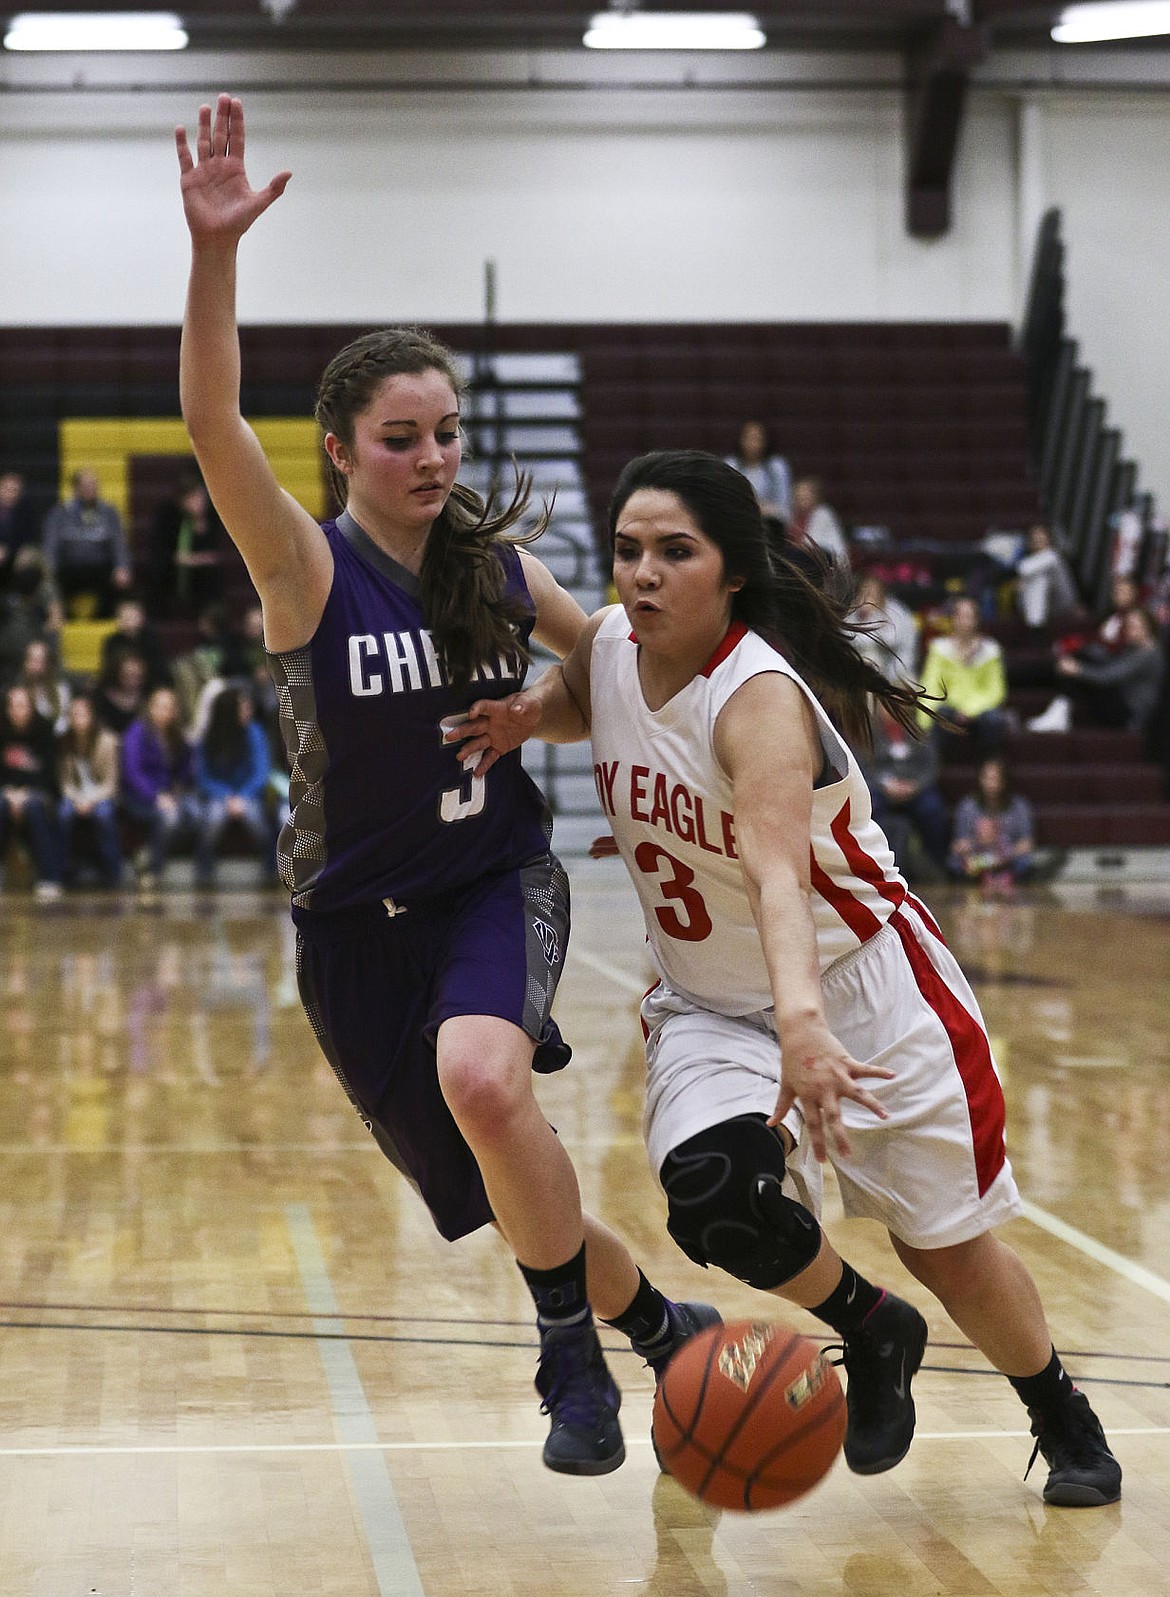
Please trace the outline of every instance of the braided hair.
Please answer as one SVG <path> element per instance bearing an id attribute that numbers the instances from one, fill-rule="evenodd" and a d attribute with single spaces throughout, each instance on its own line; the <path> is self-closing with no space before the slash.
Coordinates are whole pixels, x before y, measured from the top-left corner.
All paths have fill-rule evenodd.
<path id="1" fill-rule="evenodd" d="M 619 516 L 630 496 L 641 488 L 673 492 L 704 534 L 721 549 L 726 576 L 743 582 L 731 599 L 733 617 L 760 634 L 791 663 L 850 741 L 868 747 L 871 737 L 870 701 L 880 701 L 900 726 L 917 735 L 919 710 L 932 714 L 919 686 L 888 681 L 857 649 L 853 635 L 863 628 L 847 620 L 848 600 L 834 592 L 830 564 L 824 557 L 769 534 L 752 486 L 740 472 L 715 456 L 698 450 L 656 451 L 633 459 L 622 471 L 609 504 L 608 527 L 612 546 Z"/>
<path id="2" fill-rule="evenodd" d="M 452 681 L 467 682 L 482 663 L 503 655 L 518 656 L 526 663 L 530 657 L 517 629 L 531 610 L 523 599 L 505 595 L 505 571 L 497 553 L 498 542 L 527 543 L 541 535 L 550 517 L 547 505 L 527 533 L 511 532 L 529 510 L 532 476 L 517 469 L 512 497 L 498 513 L 493 498 L 486 500 L 465 485 L 456 482 L 428 535 L 420 572 L 420 600 L 426 621 Z M 355 418 L 371 403 L 378 386 L 390 376 L 437 371 L 447 380 L 459 401 L 465 389 L 453 353 L 428 333 L 415 327 L 394 327 L 367 333 L 344 347 L 327 365 L 319 384 L 314 414 L 320 427 L 352 448 Z M 330 484 L 339 504 L 347 500 L 345 476 L 327 459 Z"/>

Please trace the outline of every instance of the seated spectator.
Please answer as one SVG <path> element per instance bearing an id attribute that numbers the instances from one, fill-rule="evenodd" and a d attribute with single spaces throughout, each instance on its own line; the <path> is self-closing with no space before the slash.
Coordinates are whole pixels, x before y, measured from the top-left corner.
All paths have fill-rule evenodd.
<path id="1" fill-rule="evenodd" d="M 1089 722 L 1097 726 L 1120 728 L 1146 734 L 1161 694 L 1165 661 L 1157 626 L 1149 612 L 1139 606 L 1124 614 L 1121 649 L 1110 659 L 1095 661 L 1066 655 L 1057 661 L 1057 672 L 1068 681 L 1072 694 L 1084 705 Z"/>
<path id="2" fill-rule="evenodd" d="M 915 832 L 929 861 L 941 873 L 945 872 L 950 834 L 950 821 L 947 806 L 938 783 L 938 754 L 930 737 L 916 738 L 907 733 L 882 705 L 878 706 L 872 722 L 872 748 L 859 756 L 870 791 L 873 816 L 884 831 L 901 869 L 906 870 L 911 832 Z"/>
<path id="3" fill-rule="evenodd" d="M 55 735 L 49 722 L 35 711 L 27 689 L 13 684 L 6 689 L 0 709 L 0 848 L 14 832 L 26 839 L 34 863 L 36 896 L 46 901 L 60 897 L 62 889 L 62 858 L 56 813 L 59 794 Z"/>
<path id="4" fill-rule="evenodd" d="M 196 853 L 196 879 L 199 886 L 211 886 L 214 881 L 217 848 L 223 833 L 233 821 L 246 833 L 262 863 L 262 873 L 267 880 L 275 875 L 275 828 L 266 804 L 271 768 L 268 738 L 254 717 L 250 692 L 237 684 L 223 686 L 211 703 L 206 730 L 195 746 L 195 785 L 202 803 L 202 816 Z"/>
<path id="5" fill-rule="evenodd" d="M 148 553 L 147 582 L 153 614 L 174 619 L 194 620 L 209 604 L 223 599 L 224 569 L 229 547 L 226 533 L 200 477 L 192 472 L 183 478 L 174 494 L 158 506 L 152 523 Z"/>
<path id="6" fill-rule="evenodd" d="M 16 555 L 22 548 L 36 546 L 39 542 L 39 520 L 34 507 L 27 493 L 24 477 L 20 472 L 11 469 L 0 472 L 0 591 L 8 586 Z"/>
<path id="7" fill-rule="evenodd" d="M 141 654 L 126 648 L 112 656 L 93 689 L 94 709 L 99 722 L 121 738 L 144 707 L 150 688 L 147 663 Z"/>
<path id="8" fill-rule="evenodd" d="M 1100 663 L 1116 655 L 1122 649 L 1125 617 L 1142 603 L 1141 587 L 1135 578 L 1129 575 L 1119 574 L 1112 579 L 1110 594 L 1110 609 L 1090 633 L 1057 641 L 1056 648 L 1058 655 L 1072 654 L 1088 663 Z"/>
<path id="9" fill-rule="evenodd" d="M 238 633 L 231 625 L 226 611 L 220 603 L 205 606 L 198 616 L 198 636 L 193 646 L 172 661 L 172 674 L 184 724 L 201 730 L 206 720 L 200 713 L 210 701 L 209 684 L 246 674 L 248 669 L 248 654 Z"/>
<path id="10" fill-rule="evenodd" d="M 1043 523 L 1037 523 L 1029 530 L 1026 551 L 1016 565 L 1017 601 L 1025 623 L 1030 628 L 1049 629 L 1073 624 L 1085 616 L 1073 575 L 1064 557 L 1054 545 L 1049 527 Z"/>
<path id="11" fill-rule="evenodd" d="M 759 421 L 745 421 L 741 427 L 737 451 L 726 459 L 726 463 L 738 469 L 751 483 L 763 514 L 788 522 L 792 509 L 792 481 L 790 468 L 786 459 L 774 450 L 767 427 Z"/>
<path id="12" fill-rule="evenodd" d="M 33 638 L 26 646 L 21 668 L 16 680 L 28 690 L 35 711 L 49 721 L 56 735 L 63 732 L 67 724 L 72 692 L 69 682 L 60 670 L 49 642 L 43 638 Z"/>
<path id="13" fill-rule="evenodd" d="M 848 619 L 860 628 L 854 639 L 856 647 L 888 681 L 916 680 L 919 641 L 917 624 L 913 612 L 889 592 L 883 579 L 874 572 L 864 572 L 857 580 L 854 605 Z"/>
<path id="14" fill-rule="evenodd" d="M 171 685 L 171 670 L 165 647 L 157 629 L 149 620 L 142 599 L 128 593 L 118 601 L 115 611 L 116 628 L 106 636 L 102 643 L 99 666 L 99 676 L 107 676 L 111 671 L 114 657 L 121 652 L 132 652 L 141 656 L 146 666 L 148 686 Z"/>
<path id="15" fill-rule="evenodd" d="M 792 510 L 787 529 L 789 538 L 798 545 L 808 542 L 817 546 L 833 560 L 848 568 L 849 564 L 849 550 L 843 529 L 834 511 L 823 500 L 823 486 L 819 478 L 809 476 L 798 480 L 794 485 L 792 499 Z"/>
<path id="16" fill-rule="evenodd" d="M 951 633 L 934 637 L 927 651 L 922 673 L 925 692 L 942 701 L 934 706 L 937 718 L 935 732 L 944 750 L 949 734 L 958 734 L 971 744 L 978 756 L 986 757 L 999 751 L 1011 723 L 1004 708 L 1007 689 L 1003 652 L 997 641 L 981 633 L 979 606 L 973 598 L 963 594 L 952 601 L 950 608 Z"/>
<path id="17" fill-rule="evenodd" d="M 100 498 L 97 474 L 89 469 L 78 470 L 72 477 L 73 496 L 50 509 L 42 530 L 42 549 L 69 615 L 82 618 L 111 616 L 117 594 L 130 588 L 133 572 L 120 514 L 114 505 Z"/>
<path id="18" fill-rule="evenodd" d="M 69 706 L 67 727 L 58 740 L 60 790 L 59 819 L 66 878 L 72 885 L 80 878 L 81 842 L 91 843 L 102 885 L 112 888 L 119 886 L 123 870 L 117 811 L 119 768 L 119 741 L 116 735 L 98 722 L 91 697 L 79 692 Z"/>
<path id="19" fill-rule="evenodd" d="M 34 639 L 46 639 L 56 648 L 63 619 L 63 609 L 39 546 L 25 545 L 15 555 L 7 591 L 0 596 L 0 682 L 11 682 L 19 672 L 28 642 Z"/>
<path id="20" fill-rule="evenodd" d="M 961 799 L 956 807 L 948 869 L 955 878 L 978 885 L 987 897 L 1010 897 L 1017 882 L 1031 876 L 1036 868 L 1033 811 L 1028 799 L 1012 791 L 1005 764 L 998 756 L 983 760 L 978 767 L 975 790 Z"/>
<path id="21" fill-rule="evenodd" d="M 146 842 L 135 854 L 134 863 L 140 888 L 147 889 L 159 884 L 169 853 L 184 834 L 199 835 L 202 810 L 193 788 L 193 753 L 183 731 L 178 700 L 173 688 L 158 686 L 150 692 L 143 712 L 131 723 L 122 741 L 121 806 L 127 817 L 146 831 Z"/>

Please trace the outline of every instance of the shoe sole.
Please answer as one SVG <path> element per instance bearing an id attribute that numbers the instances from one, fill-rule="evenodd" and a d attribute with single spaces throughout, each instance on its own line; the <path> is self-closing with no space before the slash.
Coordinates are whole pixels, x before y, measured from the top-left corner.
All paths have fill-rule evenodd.
<path id="1" fill-rule="evenodd" d="M 867 1476 L 883 1473 L 892 1469 L 906 1457 L 912 1444 L 916 1420 L 916 1410 L 911 1396 L 910 1405 L 911 1430 L 905 1446 L 898 1454 L 876 1461 L 859 1464 L 850 1461 L 846 1453 L 846 1464 L 852 1473 Z M 928 1340 L 928 1329 L 924 1320 L 921 1327 L 920 1340 L 906 1376 L 908 1386 L 920 1368 Z"/>
<path id="2" fill-rule="evenodd" d="M 626 1455 L 624 1442 L 619 1450 L 607 1458 L 599 1460 L 562 1460 L 543 1455 L 544 1465 L 554 1472 L 578 1476 L 599 1476 L 615 1471 L 624 1462 Z"/>
<path id="3" fill-rule="evenodd" d="M 1120 1486 L 1111 1496 L 1099 1488 L 1072 1483 L 1064 1483 L 1043 1491 L 1043 1499 L 1048 1505 L 1074 1508 L 1107 1506 L 1120 1500 L 1121 1492 Z"/>

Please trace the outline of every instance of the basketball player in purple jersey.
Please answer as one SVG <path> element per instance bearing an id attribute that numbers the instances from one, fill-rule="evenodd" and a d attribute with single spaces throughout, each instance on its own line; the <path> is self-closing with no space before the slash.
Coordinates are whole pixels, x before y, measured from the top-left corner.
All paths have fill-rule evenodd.
<path id="1" fill-rule="evenodd" d="M 647 1281 L 618 1237 L 582 1210 L 574 1169 L 533 1094 L 531 1072 L 561 1069 L 571 1054 L 550 1014 L 568 935 L 568 880 L 549 848 L 552 826 L 542 797 L 514 756 L 481 775 L 464 767 L 442 734 L 478 698 L 515 693 L 523 684 L 531 637 L 564 656 L 582 628 L 584 613 L 536 559 L 503 535 L 525 511 L 524 491 L 498 516 L 456 480 L 461 458 L 458 377 L 450 352 L 411 328 L 368 334 L 338 353 L 324 373 L 316 406 L 334 486 L 345 511 L 322 528 L 280 486 L 239 405 L 240 359 L 234 297 L 238 240 L 287 186 L 288 171 L 254 192 L 245 174 L 243 105 L 226 95 L 199 110 L 196 153 L 176 129 L 183 202 L 193 248 L 179 372 L 183 414 L 212 498 L 257 587 L 291 772 L 290 817 L 280 834 L 279 863 L 298 930 L 298 979 L 303 1002 L 323 1051 L 381 1147 L 425 1199 L 441 1235 L 452 1240 L 494 1222 L 513 1250 L 535 1301 L 542 1345 L 536 1384 L 552 1421 L 543 1461 L 562 1473 L 604 1474 L 624 1459 L 618 1392 L 602 1358 L 591 1309 L 626 1334 L 657 1374 L 680 1341 L 719 1316 L 706 1305 L 671 1304 Z"/>

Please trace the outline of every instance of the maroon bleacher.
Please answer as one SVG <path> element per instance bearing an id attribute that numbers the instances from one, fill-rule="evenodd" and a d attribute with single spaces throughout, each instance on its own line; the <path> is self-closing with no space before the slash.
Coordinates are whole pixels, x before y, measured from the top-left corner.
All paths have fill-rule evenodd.
<path id="1" fill-rule="evenodd" d="M 1161 770 L 1144 756 L 1141 738 L 1130 732 L 1075 728 L 1067 733 L 1018 732 L 1010 736 L 1005 752 L 1015 786 L 1034 806 L 1038 844 L 1050 847 L 1170 847 L 1170 807 Z M 974 765 L 950 760 L 943 765 L 940 782 L 944 795 L 952 805 L 975 785 Z"/>
<path id="2" fill-rule="evenodd" d="M 1005 323 L 636 325 L 573 329 L 582 364 L 582 426 L 585 472 L 599 517 L 620 468 L 635 453 L 654 448 L 697 447 L 730 454 L 743 419 L 765 421 L 796 473 L 823 477 L 827 498 L 846 524 L 886 525 L 897 540 L 965 541 L 979 539 L 990 527 L 1022 528 L 1041 513 L 1028 462 L 1024 371 Z"/>

